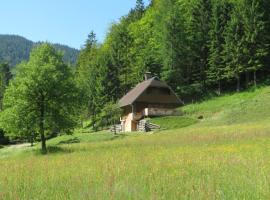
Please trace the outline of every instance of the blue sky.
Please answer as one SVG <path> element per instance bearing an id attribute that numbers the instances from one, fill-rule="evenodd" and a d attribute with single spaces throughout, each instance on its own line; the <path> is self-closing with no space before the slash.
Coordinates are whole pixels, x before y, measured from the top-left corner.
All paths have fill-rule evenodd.
<path id="1" fill-rule="evenodd" d="M 0 26 L 0 34 L 14 34 L 23 36 L 34 41 L 47 41 L 55 43 L 59 43 L 68 45 L 72 47 L 79 48 L 83 45 L 87 37 L 88 33 L 93 29 L 96 33 L 99 41 L 103 41 L 107 31 L 111 23 L 117 21 L 122 16 L 128 13 L 131 8 L 135 6 L 136 0 L 0 0 L 0 17 L 1 21 Z M 146 4 L 149 0 L 145 0 Z"/>

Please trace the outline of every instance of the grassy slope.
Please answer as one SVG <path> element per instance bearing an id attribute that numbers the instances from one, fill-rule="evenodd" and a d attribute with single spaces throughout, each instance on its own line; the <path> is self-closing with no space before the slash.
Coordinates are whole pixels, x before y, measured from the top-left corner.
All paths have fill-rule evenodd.
<path id="1" fill-rule="evenodd" d="M 116 137 L 106 133 L 92 134 L 76 134 L 72 136 L 63 136 L 49 141 L 51 153 L 46 156 L 39 155 L 35 149 L 11 151 L 1 148 L 0 153 L 0 199 L 267 199 L 270 195 L 270 109 L 270 88 L 266 87 L 252 92 L 248 92 L 216 98 L 199 104 L 189 105 L 183 108 L 185 115 L 184 117 L 159 118 L 152 120 L 168 130 L 160 131 L 154 134 L 129 134 Z M 203 115 L 204 119 L 196 123 L 198 117 Z"/>

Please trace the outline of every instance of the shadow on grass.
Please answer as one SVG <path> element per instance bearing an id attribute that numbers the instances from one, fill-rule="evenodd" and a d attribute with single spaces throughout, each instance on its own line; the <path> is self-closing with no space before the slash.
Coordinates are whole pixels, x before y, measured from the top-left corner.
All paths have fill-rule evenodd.
<path id="1" fill-rule="evenodd" d="M 67 140 L 59 142 L 57 145 L 68 144 L 80 143 L 80 142 L 79 138 L 76 137 L 68 140 Z"/>
<path id="2" fill-rule="evenodd" d="M 37 149 L 33 150 L 35 155 L 44 155 L 63 154 L 67 154 L 72 153 L 75 151 L 89 151 L 84 148 L 81 149 L 77 147 L 75 149 L 69 146 L 62 146 L 60 145 L 70 144 L 74 144 L 79 143 L 81 142 L 79 138 L 75 137 L 64 141 L 61 141 L 55 145 L 51 145 L 47 147 L 47 154 L 41 153 L 43 152 L 39 149 Z M 86 141 L 82 143 L 91 143 L 106 142 L 118 140 L 123 139 L 129 135 L 121 134 L 116 134 L 118 135 L 114 135 L 108 138 L 103 138 L 100 140 Z"/>
<path id="3" fill-rule="evenodd" d="M 64 154 L 73 153 L 74 151 L 73 149 L 69 148 L 65 148 L 57 146 L 48 146 L 47 149 L 47 154 L 45 154 L 39 149 L 37 149 L 33 150 L 36 156 L 37 155 L 43 155 L 58 154 Z"/>
<path id="4" fill-rule="evenodd" d="M 117 134 L 115 135 L 111 138 L 108 139 L 108 141 L 111 141 L 120 139 L 124 139 L 127 135 L 123 134 L 119 134 L 118 136 Z"/>

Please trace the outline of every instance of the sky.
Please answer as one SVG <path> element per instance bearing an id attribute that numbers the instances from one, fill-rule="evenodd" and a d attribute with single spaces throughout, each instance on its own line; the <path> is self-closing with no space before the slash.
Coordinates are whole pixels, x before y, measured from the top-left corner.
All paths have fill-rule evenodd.
<path id="1" fill-rule="evenodd" d="M 64 44 L 78 49 L 83 46 L 88 34 L 93 30 L 97 34 L 97 39 L 101 42 L 103 41 L 111 23 L 118 21 L 120 17 L 127 14 L 131 8 L 135 6 L 137 0 L 0 0 L 0 17 L 1 21 L 0 26 L 0 34 L 12 34 L 19 35 L 36 42 L 39 41 L 48 41 L 48 42 Z M 148 0 L 144 0 L 147 6 Z"/>

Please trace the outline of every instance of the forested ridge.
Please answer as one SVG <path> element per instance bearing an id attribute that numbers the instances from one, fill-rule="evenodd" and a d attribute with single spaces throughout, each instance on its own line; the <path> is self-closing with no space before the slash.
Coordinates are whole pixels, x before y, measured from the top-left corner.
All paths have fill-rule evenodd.
<path id="1" fill-rule="evenodd" d="M 20 63 L 20 62 L 28 60 L 30 55 L 30 52 L 34 46 L 35 46 L 41 43 L 39 42 L 35 43 L 23 37 L 15 35 L 0 35 L 0 62 L 7 62 L 13 67 Z M 64 52 L 64 58 L 63 58 L 66 63 L 69 63 L 74 65 L 76 63 L 79 52 L 79 51 L 73 48 L 69 47 L 65 45 L 58 44 L 54 44 L 54 47 L 58 50 Z"/>
<path id="2" fill-rule="evenodd" d="M 46 139 L 62 133 L 68 133 L 77 127 L 83 127 L 85 121 L 88 127 L 95 132 L 119 121 L 120 110 L 117 103 L 121 97 L 143 80 L 144 73 L 149 72 L 168 83 L 183 102 L 187 103 L 200 100 L 207 96 L 221 95 L 227 92 L 236 92 L 269 82 L 270 76 L 269 70 L 270 52 L 270 0 L 152 0 L 148 6 L 144 5 L 143 0 L 137 0 L 134 8 L 116 23 L 112 24 L 103 43 L 99 43 L 93 30 L 89 35 L 78 57 L 75 68 L 64 62 L 65 58 L 54 45 L 46 43 L 37 44 L 31 52 L 29 60 L 23 62 L 18 65 L 13 76 L 7 63 L 0 65 L 0 84 L 1 105 L 0 124 L 2 132 L 13 138 L 25 139 L 33 141 L 39 135 L 42 142 L 42 150 L 46 153 Z M 27 50 L 31 45 L 26 42 L 24 46 Z"/>
<path id="3" fill-rule="evenodd" d="M 112 25 L 104 42 L 99 45 L 95 39 L 95 34 L 91 33 L 80 55 L 78 63 L 78 75 L 96 90 L 88 88 L 89 94 L 100 93 L 95 97 L 103 97 L 103 101 L 93 99 L 89 102 L 102 102 L 115 101 L 143 79 L 143 74 L 148 70 L 167 82 L 185 102 L 199 99 L 208 93 L 221 94 L 228 91 L 239 91 L 247 88 L 266 78 L 269 74 L 269 64 L 270 24 L 270 2 L 266 0 L 152 0 L 149 6 L 145 7 L 142 0 L 137 0 L 136 7 L 130 11 L 127 15 L 122 17 L 119 22 Z M 85 79 L 84 74 L 90 75 Z"/>

